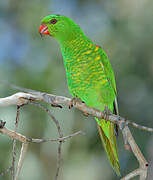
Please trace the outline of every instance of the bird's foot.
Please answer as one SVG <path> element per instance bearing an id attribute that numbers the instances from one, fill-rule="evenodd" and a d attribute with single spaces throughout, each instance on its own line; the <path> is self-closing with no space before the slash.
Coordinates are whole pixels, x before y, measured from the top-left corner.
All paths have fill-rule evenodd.
<path id="1" fill-rule="evenodd" d="M 52 107 L 64 108 L 60 105 L 58 104 L 51 104 Z"/>
<path id="2" fill-rule="evenodd" d="M 105 108 L 103 112 L 104 112 L 104 118 L 107 122 L 109 119 L 109 115 L 111 115 L 112 114 L 108 107 L 106 105 Z"/>
<path id="3" fill-rule="evenodd" d="M 78 97 L 73 97 L 70 102 L 69 107 L 70 110 L 74 105 L 75 107 L 76 103 L 86 103 L 80 100 L 82 99 L 76 98 Z"/>

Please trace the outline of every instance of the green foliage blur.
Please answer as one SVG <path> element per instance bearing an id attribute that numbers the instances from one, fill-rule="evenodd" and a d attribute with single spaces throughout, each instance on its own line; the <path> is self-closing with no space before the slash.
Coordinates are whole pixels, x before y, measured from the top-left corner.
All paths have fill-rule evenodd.
<path id="1" fill-rule="evenodd" d="M 0 0 L 0 81 L 4 80 L 17 85 L 23 87 L 60 95 L 71 97 L 67 88 L 65 73 L 62 58 L 58 44 L 54 39 L 46 36 L 41 38 L 38 32 L 40 21 L 43 17 L 49 14 L 62 14 L 75 20 L 90 38 L 104 49 L 107 53 L 111 62 L 116 75 L 116 79 L 118 92 L 118 98 L 120 114 L 129 119 L 142 125 L 153 127 L 153 21 L 153 0 L 120 0 L 116 1 L 112 0 L 36 0 L 29 1 L 19 0 Z M 48 106 L 59 121 L 63 131 L 64 135 L 68 135 L 79 130 L 83 130 L 86 134 L 85 136 L 78 136 L 68 140 L 63 144 L 62 157 L 62 165 L 59 180 L 115 180 L 120 179 L 115 174 L 109 164 L 99 138 L 95 121 L 91 117 L 86 117 L 80 112 L 74 109 L 70 110 L 66 107 L 62 109 L 52 108 Z M 57 152 L 57 143 L 44 143 L 42 144 L 30 144 L 23 168 L 22 168 L 20 180 L 51 180 L 55 177 Z M 40 109 L 31 105 L 27 105 L 21 109 L 21 114 L 18 131 L 28 137 L 39 138 L 55 138 L 58 136 L 56 128 L 54 124 L 44 112 Z M 132 133 L 150 165 L 148 180 L 153 180 L 153 135 L 131 127 Z M 124 175 L 138 167 L 138 164 L 133 154 L 124 150 L 121 132 L 118 141 L 118 146 L 121 168 L 121 174 Z M 3 135 L 0 135 L 0 172 L 4 171 L 11 165 L 12 155 L 12 140 Z M 6 127 L 13 130 L 16 113 L 16 107 L 10 107 L 0 108 L 0 119 L 6 121 Z M 0 97 L 8 96 L 16 92 L 0 82 Z M 8 172 L 6 176 L 0 177 L 0 180 L 10 180 L 11 176 Z M 18 143 L 17 154 L 20 150 L 21 144 Z"/>

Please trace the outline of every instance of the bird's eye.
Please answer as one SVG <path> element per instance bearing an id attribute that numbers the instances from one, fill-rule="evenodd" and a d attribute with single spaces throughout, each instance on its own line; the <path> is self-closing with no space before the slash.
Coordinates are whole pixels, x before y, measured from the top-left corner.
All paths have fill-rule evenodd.
<path id="1" fill-rule="evenodd" d="M 54 24 L 58 21 L 55 19 L 51 19 L 50 22 L 52 24 Z"/>

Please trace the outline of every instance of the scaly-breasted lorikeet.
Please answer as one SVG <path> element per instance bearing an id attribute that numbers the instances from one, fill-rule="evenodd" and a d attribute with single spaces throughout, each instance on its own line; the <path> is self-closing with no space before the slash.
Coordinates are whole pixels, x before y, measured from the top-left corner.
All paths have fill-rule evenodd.
<path id="1" fill-rule="evenodd" d="M 88 106 L 96 108 L 102 111 L 107 107 L 113 112 L 117 111 L 116 110 L 116 87 L 114 75 L 112 67 L 106 54 L 103 49 L 98 46 L 94 43 L 86 36 L 78 25 L 73 21 L 69 18 L 64 16 L 58 15 L 48 15 L 42 19 L 39 29 L 40 34 L 45 35 L 49 35 L 55 38 L 59 42 L 63 57 L 66 73 L 68 85 L 70 92 L 72 96 L 77 97 L 86 103 Z M 120 174 L 120 167 L 118 157 L 114 124 L 113 124 L 102 119 L 100 120 L 96 119 L 99 132 L 102 141 L 109 160 L 112 166 L 118 175 Z"/>

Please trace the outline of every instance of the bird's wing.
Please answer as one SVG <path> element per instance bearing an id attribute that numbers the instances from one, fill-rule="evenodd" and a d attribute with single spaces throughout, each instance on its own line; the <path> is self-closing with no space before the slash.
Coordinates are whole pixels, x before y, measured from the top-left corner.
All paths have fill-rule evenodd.
<path id="1" fill-rule="evenodd" d="M 115 97 L 117 93 L 116 88 L 115 78 L 114 73 L 112 69 L 112 67 L 108 58 L 106 54 L 103 50 L 104 49 L 101 49 L 102 55 L 101 62 L 103 66 L 104 70 L 107 80 L 114 91 Z"/>
<path id="2" fill-rule="evenodd" d="M 113 104 L 114 108 L 113 109 L 114 113 L 113 111 L 114 114 L 119 115 L 118 105 L 117 100 L 117 96 L 116 98 L 117 94 L 116 85 L 114 73 L 112 67 L 108 58 L 106 54 L 103 50 L 104 49 L 100 49 L 102 50 L 102 55 L 101 62 L 103 65 L 105 73 L 107 80 L 112 88 L 114 92 L 115 96 L 115 98 Z M 115 135 L 118 136 L 118 127 L 119 126 L 115 125 Z"/>

